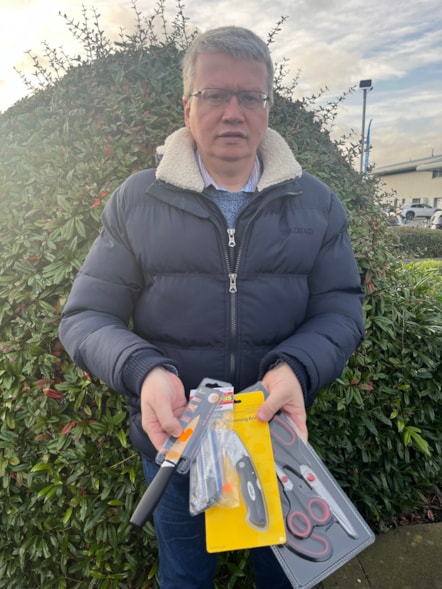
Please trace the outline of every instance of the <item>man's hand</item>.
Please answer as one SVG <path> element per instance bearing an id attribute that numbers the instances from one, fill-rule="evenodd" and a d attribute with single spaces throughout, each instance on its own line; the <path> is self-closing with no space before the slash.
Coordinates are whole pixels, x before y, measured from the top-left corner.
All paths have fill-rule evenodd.
<path id="1" fill-rule="evenodd" d="M 260 421 L 267 422 L 281 409 L 288 417 L 290 417 L 297 427 L 301 436 L 306 440 L 308 436 L 306 410 L 301 386 L 295 374 L 287 363 L 282 362 L 267 372 L 262 379 L 263 384 L 269 392 L 269 396 L 266 400 L 259 408 L 256 416 Z"/>
<path id="2" fill-rule="evenodd" d="M 179 420 L 187 404 L 183 383 L 177 376 L 163 367 L 159 366 L 149 372 L 143 383 L 141 391 L 141 405 L 142 427 L 158 451 L 170 435 L 178 437 L 183 431 Z"/>

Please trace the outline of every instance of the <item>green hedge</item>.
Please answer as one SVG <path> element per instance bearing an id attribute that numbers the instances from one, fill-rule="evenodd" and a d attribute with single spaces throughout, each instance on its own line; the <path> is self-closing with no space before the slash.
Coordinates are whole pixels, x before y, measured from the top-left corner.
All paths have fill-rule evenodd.
<path id="1" fill-rule="evenodd" d="M 381 530 L 385 519 L 416 507 L 418 497 L 442 482 L 442 416 L 440 410 L 442 395 L 441 379 L 442 375 L 441 359 L 442 263 L 430 263 L 412 264 L 398 268 L 394 275 L 386 275 L 369 288 L 365 303 L 367 337 L 362 346 L 354 353 L 342 375 L 332 386 L 321 392 L 310 416 L 311 437 L 319 452 L 369 521 L 379 521 Z"/>
<path id="2" fill-rule="evenodd" d="M 184 21 L 177 17 L 165 42 L 159 43 L 149 23 L 114 52 L 103 34 L 92 34 L 90 28 L 70 26 L 85 42 L 90 58 L 84 63 L 68 64 L 66 75 L 59 80 L 48 79 L 41 89 L 0 116 L 0 385 L 0 471 L 2 478 L 0 521 L 0 588 L 20 589 L 89 588 L 155 588 L 155 537 L 148 525 L 141 535 L 132 533 L 127 520 L 144 487 L 139 458 L 127 439 L 127 410 L 122 398 L 71 364 L 56 337 L 60 313 L 76 272 L 100 227 L 100 213 L 109 193 L 131 172 L 152 165 L 155 149 L 171 131 L 182 124 L 180 56 L 189 39 Z M 440 481 L 442 446 L 441 400 L 441 287 L 432 269 L 404 268 L 396 263 L 397 248 L 377 204 L 377 183 L 371 179 L 363 182 L 352 164 L 358 160 L 357 146 L 342 155 L 342 146 L 331 143 L 327 129 L 334 106 L 321 109 L 312 101 L 292 102 L 280 76 L 271 122 L 288 140 L 304 167 L 335 188 L 348 212 L 351 233 L 366 295 L 365 309 L 367 337 L 338 381 L 321 393 L 309 417 L 311 440 L 365 517 L 379 526 L 419 503 L 422 493 Z M 222 556 L 217 583 L 219 588 L 248 588 L 248 565 L 243 553 Z M 37 63 L 37 73 L 45 73 Z"/>
<path id="3" fill-rule="evenodd" d="M 398 241 L 398 248 L 402 257 L 415 258 L 442 258 L 442 231 L 438 230 L 431 230 L 425 227 L 391 226 L 390 230 Z"/>

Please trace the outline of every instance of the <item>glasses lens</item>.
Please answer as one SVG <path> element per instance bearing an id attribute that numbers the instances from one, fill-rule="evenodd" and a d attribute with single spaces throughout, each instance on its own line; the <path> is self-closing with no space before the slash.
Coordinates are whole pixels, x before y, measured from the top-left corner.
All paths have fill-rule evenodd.
<path id="1" fill-rule="evenodd" d="M 221 89 L 206 89 L 201 91 L 201 96 L 208 106 L 213 107 L 217 107 L 224 103 L 228 100 L 231 95 L 229 91 Z"/>
<path id="2" fill-rule="evenodd" d="M 263 106 L 264 101 L 264 97 L 262 93 L 254 91 L 242 91 L 238 93 L 238 99 L 241 105 L 246 108 L 252 110 Z"/>
<path id="3" fill-rule="evenodd" d="M 253 110 L 264 106 L 267 99 L 266 95 L 257 91 L 244 91 L 234 92 L 224 89 L 202 89 L 199 93 L 204 102 L 208 107 L 215 108 L 220 106 L 230 101 L 233 96 L 237 96 L 239 104 L 244 108 L 249 110 Z"/>

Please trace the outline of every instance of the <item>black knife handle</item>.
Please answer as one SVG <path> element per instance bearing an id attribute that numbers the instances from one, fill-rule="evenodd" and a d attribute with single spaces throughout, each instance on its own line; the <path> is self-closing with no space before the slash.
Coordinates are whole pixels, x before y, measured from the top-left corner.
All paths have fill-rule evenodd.
<path id="1" fill-rule="evenodd" d="M 137 527 L 142 528 L 157 505 L 171 478 L 177 466 L 167 462 L 164 462 L 156 475 L 145 491 L 135 510 L 130 519 L 130 523 Z"/>
<path id="2" fill-rule="evenodd" d="M 258 478 L 251 460 L 248 456 L 244 456 L 237 462 L 236 467 L 240 480 L 241 493 L 247 508 L 247 519 L 252 526 L 262 529 L 267 528 L 267 517 L 263 494 Z"/>

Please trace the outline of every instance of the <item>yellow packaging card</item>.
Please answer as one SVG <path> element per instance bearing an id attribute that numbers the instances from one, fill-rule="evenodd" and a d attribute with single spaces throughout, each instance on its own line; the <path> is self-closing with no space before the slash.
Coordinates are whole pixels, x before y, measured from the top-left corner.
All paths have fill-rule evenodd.
<path id="1" fill-rule="evenodd" d="M 240 498 L 239 505 L 235 507 L 227 507 L 220 505 L 213 506 L 206 510 L 206 545 L 208 552 L 217 552 L 250 548 L 285 543 L 286 539 L 284 522 L 274 462 L 269 425 L 256 420 L 256 411 L 265 399 L 262 391 L 253 391 L 235 395 L 233 431 L 229 433 L 227 447 L 223 449 L 236 472 Z"/>

